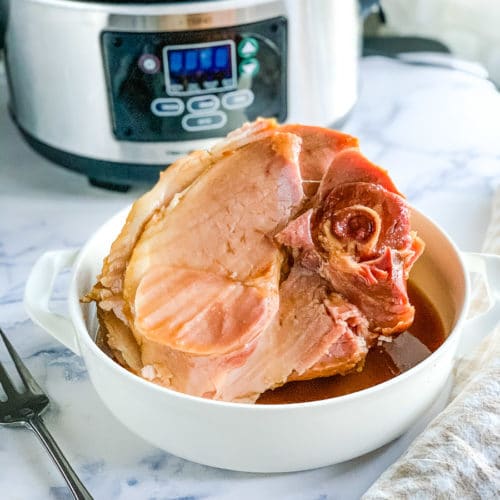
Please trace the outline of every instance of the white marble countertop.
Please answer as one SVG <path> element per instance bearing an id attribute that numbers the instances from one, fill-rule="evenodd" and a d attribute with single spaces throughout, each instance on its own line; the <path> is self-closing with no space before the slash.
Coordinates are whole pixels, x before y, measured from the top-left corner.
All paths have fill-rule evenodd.
<path id="1" fill-rule="evenodd" d="M 302 473 L 266 475 L 246 474 L 213 469 L 179 459 L 149 445 L 129 432 L 106 409 L 91 386 L 83 362 L 29 320 L 21 304 L 25 281 L 36 258 L 46 250 L 81 246 L 100 224 L 139 195 L 139 189 L 123 195 L 90 187 L 84 177 L 54 166 L 29 149 L 13 125 L 7 113 L 5 76 L 0 68 L 0 323 L 36 377 L 51 397 L 52 407 L 45 415 L 46 424 L 96 499 L 330 499 L 354 499 L 359 497 L 387 466 L 399 456 L 427 422 L 445 403 L 446 395 L 405 435 L 383 448 L 350 462 Z M 479 251 L 487 224 L 493 187 L 500 183 L 500 96 L 490 82 L 473 75 L 454 70 L 412 66 L 376 57 L 362 61 L 361 98 L 343 130 L 359 137 L 365 154 L 388 170 L 402 192 L 406 193 L 411 203 L 441 224 L 463 250 Z M 61 477 L 34 436 L 22 429 L 0 428 L 0 499 L 23 499 L 70 498 Z M 64 308 L 66 282 L 62 278 L 55 288 L 54 307 Z"/>

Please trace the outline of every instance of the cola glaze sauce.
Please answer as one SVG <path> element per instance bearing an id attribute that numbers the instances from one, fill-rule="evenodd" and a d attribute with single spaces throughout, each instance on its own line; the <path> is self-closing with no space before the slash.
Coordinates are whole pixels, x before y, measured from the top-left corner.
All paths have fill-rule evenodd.
<path id="1" fill-rule="evenodd" d="M 267 391 L 257 400 L 257 404 L 276 404 L 297 403 L 325 399 L 348 394 L 368 388 L 390 379 L 411 368 L 427 357 L 443 343 L 446 337 L 444 327 L 440 317 L 433 305 L 418 288 L 409 281 L 408 286 L 408 294 L 411 302 L 415 308 L 415 318 L 413 324 L 408 330 L 392 338 L 392 342 L 379 342 L 371 348 L 368 354 L 362 371 L 354 371 L 345 375 L 338 375 L 306 381 L 292 382 L 274 390 Z"/>

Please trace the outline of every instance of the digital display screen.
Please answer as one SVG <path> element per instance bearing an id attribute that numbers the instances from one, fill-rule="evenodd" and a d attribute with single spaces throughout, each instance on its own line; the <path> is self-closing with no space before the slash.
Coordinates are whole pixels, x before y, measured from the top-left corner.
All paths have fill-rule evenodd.
<path id="1" fill-rule="evenodd" d="M 164 46 L 163 53 L 167 94 L 178 95 L 201 94 L 207 92 L 227 91 L 237 87 L 235 64 L 235 46 L 232 40 L 188 45 Z"/>

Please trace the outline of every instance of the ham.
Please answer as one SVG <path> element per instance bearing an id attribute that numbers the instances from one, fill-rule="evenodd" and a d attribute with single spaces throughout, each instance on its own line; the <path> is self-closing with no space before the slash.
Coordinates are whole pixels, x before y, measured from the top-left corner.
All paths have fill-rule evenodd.
<path id="1" fill-rule="evenodd" d="M 267 138 L 257 140 L 224 157 L 177 199 L 175 207 L 167 206 L 156 214 L 146 226 L 132 253 L 124 278 L 124 299 L 134 307 L 134 314 L 128 319 L 138 337 L 145 337 L 181 351 L 203 354 L 227 351 L 252 340 L 272 319 L 278 309 L 278 289 L 281 265 L 281 253 L 269 236 L 294 215 L 303 197 L 298 160 L 300 140 L 292 134 L 277 133 Z"/>
<path id="2" fill-rule="evenodd" d="M 345 183 L 364 182 L 381 186 L 388 191 L 396 194 L 400 194 L 393 182 L 390 178 L 385 170 L 371 162 L 363 156 L 357 148 L 346 148 L 336 154 L 329 166 L 328 170 L 322 178 L 319 190 L 319 196 L 321 200 L 336 187 Z"/>
<path id="3" fill-rule="evenodd" d="M 322 201 L 290 223 L 277 237 L 278 241 L 295 250 L 297 259 L 301 260 L 306 267 L 313 269 L 330 282 L 332 287 L 360 309 L 370 321 L 370 330 L 387 335 L 404 331 L 413 323 L 414 309 L 408 298 L 406 286 L 410 268 L 423 250 L 423 242 L 410 230 L 409 209 L 403 197 L 385 189 L 382 185 L 368 182 L 351 182 L 340 184 L 326 194 L 321 183 L 317 196 Z M 331 184 L 330 171 L 323 180 Z"/>
<path id="4" fill-rule="evenodd" d="M 405 289 L 410 269 L 423 250 L 424 244 L 410 229 L 408 206 L 385 171 L 360 155 L 356 138 L 332 130 L 300 125 L 279 125 L 272 120 L 260 119 L 237 130 L 207 152 L 194 152 L 170 166 L 152 189 L 134 203 L 123 228 L 105 260 L 98 281 L 84 299 L 97 302 L 102 347 L 124 367 L 154 383 L 192 395 L 226 401 L 255 402 L 262 393 L 287 382 L 334 375 L 362 367 L 365 356 L 379 334 L 394 334 L 410 326 L 414 313 Z"/>
<path id="5" fill-rule="evenodd" d="M 355 137 L 333 130 L 320 127 L 294 124 L 289 124 L 281 126 L 281 130 L 291 133 L 298 136 L 302 139 L 302 145 L 300 155 L 300 167 L 304 186 L 304 190 L 307 196 L 311 196 L 315 194 L 323 177 L 338 154 L 343 150 L 347 148 L 358 148 L 358 141 Z"/>

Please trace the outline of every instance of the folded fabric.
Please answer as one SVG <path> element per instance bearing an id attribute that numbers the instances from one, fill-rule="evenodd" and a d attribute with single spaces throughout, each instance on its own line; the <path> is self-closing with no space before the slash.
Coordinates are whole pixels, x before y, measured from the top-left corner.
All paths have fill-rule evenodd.
<path id="1" fill-rule="evenodd" d="M 401 458 L 385 471 L 363 496 L 362 500 L 387 499 L 487 499 L 500 498 L 500 325 L 485 338 L 478 348 L 457 364 L 451 402 L 429 425 Z M 484 252 L 500 254 L 500 188 L 494 197 L 492 215 L 483 248 Z M 471 307 L 472 314 L 485 309 L 485 299 L 479 287 Z"/>

